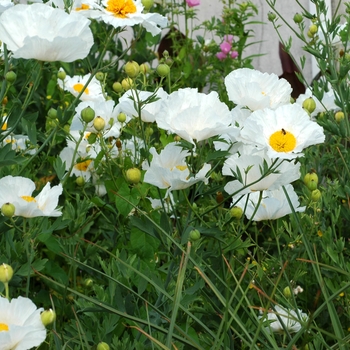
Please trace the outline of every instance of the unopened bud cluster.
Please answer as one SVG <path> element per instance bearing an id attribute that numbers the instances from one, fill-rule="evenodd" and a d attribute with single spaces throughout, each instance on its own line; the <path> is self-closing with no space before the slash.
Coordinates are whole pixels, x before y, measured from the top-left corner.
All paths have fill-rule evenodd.
<path id="1" fill-rule="evenodd" d="M 311 201 L 316 202 L 320 199 L 322 195 L 320 190 L 316 187 L 318 187 L 318 177 L 317 173 L 313 170 L 312 170 L 304 176 L 304 183 L 306 186 L 311 192 L 311 193 L 310 197 Z"/>

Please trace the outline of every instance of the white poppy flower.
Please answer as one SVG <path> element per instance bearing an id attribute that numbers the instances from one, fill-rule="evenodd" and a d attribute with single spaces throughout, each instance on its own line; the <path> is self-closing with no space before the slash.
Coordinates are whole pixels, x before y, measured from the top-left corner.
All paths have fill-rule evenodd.
<path id="1" fill-rule="evenodd" d="M 158 154 L 155 149 L 156 148 L 151 147 L 150 152 L 153 156 L 150 165 L 144 163 L 143 168 L 146 172 L 144 178 L 144 182 L 149 183 L 161 189 L 168 189 L 167 196 L 170 191 L 183 189 L 187 188 L 196 183 L 202 181 L 207 184 L 208 180 L 205 176 L 212 167 L 208 164 L 204 164 L 201 170 L 192 177 L 186 163 L 186 158 L 190 153 L 174 143 L 170 143 Z"/>
<path id="2" fill-rule="evenodd" d="M 246 68 L 242 68 L 233 71 L 225 77 L 225 85 L 230 100 L 239 106 L 246 107 L 253 111 L 265 108 L 269 108 L 274 109 L 281 105 L 290 103 L 290 99 L 292 90 L 291 85 L 284 79 L 279 79 L 278 75 L 265 73 L 255 70 Z"/>
<path id="3" fill-rule="evenodd" d="M 43 308 L 37 309 L 34 303 L 30 299 L 22 297 L 14 298 L 10 301 L 6 298 L 0 296 L 0 338 L 1 350 L 10 350 L 14 349 L 19 350 L 25 350 L 37 347 L 46 340 L 46 330 L 41 320 L 40 314 L 43 310 Z"/>
<path id="4" fill-rule="evenodd" d="M 240 191 L 238 195 L 241 195 L 252 192 L 277 189 L 284 185 L 286 185 L 300 178 L 300 163 L 295 164 L 291 162 L 281 159 L 272 160 L 266 153 L 266 149 L 259 152 L 241 153 L 240 155 L 236 154 L 229 157 L 225 162 L 222 171 L 223 175 L 238 177 L 236 180 L 228 182 L 225 186 L 225 190 L 229 195 Z M 267 167 L 271 170 L 272 168 L 274 172 L 262 178 L 266 169 L 263 168 Z"/>
<path id="5" fill-rule="evenodd" d="M 293 212 L 288 201 L 287 197 L 282 188 L 274 190 L 262 191 L 262 199 L 259 205 L 260 192 L 249 193 L 237 202 L 239 195 L 232 200 L 234 205 L 245 209 L 245 214 L 248 219 L 252 219 L 253 221 L 272 220 L 280 218 Z M 292 185 L 289 184 L 284 187 L 286 191 L 293 208 L 297 212 L 301 212 L 305 211 L 305 207 L 300 207 L 300 205 L 298 197 L 294 190 Z"/>
<path id="6" fill-rule="evenodd" d="M 156 117 L 160 110 L 162 104 L 162 100 L 166 100 L 169 95 L 161 88 L 156 91 L 155 97 L 157 100 L 152 102 L 143 104 L 148 98 L 154 94 L 154 92 L 142 91 L 137 91 L 137 96 L 134 90 L 127 90 L 119 100 L 119 107 L 122 112 L 131 117 L 138 117 L 138 112 L 135 108 L 135 103 L 137 107 L 138 100 L 142 104 L 141 109 L 141 120 L 145 122 L 149 122 L 151 123 L 155 121 Z"/>
<path id="7" fill-rule="evenodd" d="M 14 3 L 10 0 L 0 0 L 0 14 L 2 13 L 11 7 L 15 6 L 14 5 Z"/>
<path id="8" fill-rule="evenodd" d="M 51 188 L 48 182 L 38 195 L 35 198 L 31 196 L 36 187 L 34 182 L 27 178 L 19 176 L 14 177 L 9 175 L 0 179 L 0 207 L 6 203 L 12 203 L 15 207 L 15 216 L 20 216 L 28 218 L 42 216 L 53 216 L 55 217 L 63 215 L 60 210 L 56 209 L 59 197 L 62 193 L 63 189 L 61 184 L 58 185 Z"/>
<path id="9" fill-rule="evenodd" d="M 89 53 L 94 41 L 92 33 L 89 27 L 90 21 L 82 16 L 73 13 L 69 14 L 60 9 L 51 7 L 43 4 L 23 5 L 19 4 L 8 9 L 1 15 L 0 22 L 0 40 L 7 44 L 8 49 L 13 52 L 13 58 L 36 59 L 42 61 L 55 61 L 72 62 L 76 60 L 85 58 Z"/>
<path id="10" fill-rule="evenodd" d="M 264 320 L 264 324 L 266 322 L 267 326 L 265 328 L 267 332 L 272 333 L 282 333 L 286 330 L 290 333 L 297 333 L 302 327 L 301 323 L 305 323 L 308 319 L 307 314 L 298 309 L 297 312 L 293 310 L 288 310 L 277 305 L 274 307 L 274 311 L 270 311 L 264 316 L 257 317 Z"/>
<path id="11" fill-rule="evenodd" d="M 302 155 L 303 149 L 311 145 L 323 143 L 325 139 L 323 128 L 313 121 L 311 121 L 306 111 L 300 105 L 294 104 L 279 106 L 276 110 L 266 109 L 253 112 L 249 118 L 245 121 L 240 137 L 241 141 L 245 143 L 255 145 L 261 149 L 267 147 L 267 155 L 272 158 L 277 158 L 292 159 Z"/>
<path id="12" fill-rule="evenodd" d="M 102 3 L 103 6 L 102 11 L 90 11 L 91 18 L 97 19 L 111 25 L 116 28 L 127 26 L 132 26 L 140 24 L 149 32 L 154 36 L 160 33 L 162 28 L 166 27 L 167 23 L 167 18 L 157 13 L 142 13 L 143 7 L 141 0 L 103 0 Z"/>
<path id="13" fill-rule="evenodd" d="M 194 140 L 199 141 L 206 140 L 209 138 L 226 132 L 232 122 L 232 117 L 227 106 L 219 100 L 218 94 L 214 91 L 209 94 L 199 93 L 197 89 L 193 88 L 185 88 L 174 92 L 169 95 L 167 100 L 163 101 L 162 106 L 156 117 L 156 122 L 159 127 L 173 133 L 177 134 L 185 140 L 194 144 Z"/>
<path id="14" fill-rule="evenodd" d="M 105 101 L 103 94 L 101 84 L 94 76 L 91 80 L 85 90 L 84 87 L 88 80 L 90 79 L 91 75 L 89 72 L 87 75 L 81 76 L 75 75 L 77 76 L 70 77 L 67 75 L 64 81 L 58 79 L 58 85 L 63 89 L 69 92 L 76 97 L 83 91 L 82 95 L 79 97 L 83 101 L 92 101 L 96 100 Z"/>

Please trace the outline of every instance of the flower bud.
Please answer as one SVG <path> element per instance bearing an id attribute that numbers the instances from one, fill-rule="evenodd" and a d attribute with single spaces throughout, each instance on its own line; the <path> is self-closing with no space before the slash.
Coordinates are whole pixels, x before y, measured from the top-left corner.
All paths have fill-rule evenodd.
<path id="1" fill-rule="evenodd" d="M 97 350 L 110 350 L 110 348 L 108 344 L 104 342 L 100 342 L 97 346 Z"/>
<path id="2" fill-rule="evenodd" d="M 118 114 L 117 119 L 120 123 L 124 123 L 126 120 L 126 114 L 122 112 Z"/>
<path id="3" fill-rule="evenodd" d="M 298 24 L 302 22 L 303 20 L 303 16 L 301 14 L 297 13 L 296 13 L 293 18 L 294 22 Z"/>
<path id="4" fill-rule="evenodd" d="M 141 0 L 142 4 L 143 5 L 145 10 L 147 11 L 151 10 L 150 9 L 153 5 L 154 4 L 154 0 Z"/>
<path id="5" fill-rule="evenodd" d="M 131 78 L 125 78 L 127 79 L 123 79 L 121 84 L 123 89 L 126 91 L 130 89 L 132 87 L 133 81 Z"/>
<path id="6" fill-rule="evenodd" d="M 321 190 L 316 189 L 312 191 L 311 194 L 311 201 L 316 202 L 320 199 L 322 195 L 320 191 Z"/>
<path id="7" fill-rule="evenodd" d="M 292 291 L 290 287 L 288 286 L 283 289 L 283 293 L 286 298 L 290 298 L 292 295 Z"/>
<path id="8" fill-rule="evenodd" d="M 105 126 L 105 121 L 102 117 L 98 116 L 94 119 L 93 125 L 96 130 L 99 131 L 103 130 Z"/>
<path id="9" fill-rule="evenodd" d="M 41 320 L 43 324 L 45 327 L 51 324 L 55 321 L 56 317 L 56 312 L 51 309 L 50 309 L 42 312 L 40 316 L 41 316 Z"/>
<path id="10" fill-rule="evenodd" d="M 336 112 L 334 117 L 335 117 L 336 122 L 339 123 L 343 120 L 345 116 L 343 112 L 341 111 L 337 111 L 339 112 Z"/>
<path id="11" fill-rule="evenodd" d="M 230 209 L 230 213 L 231 217 L 238 220 L 241 219 L 242 215 L 243 215 L 243 211 L 242 208 L 238 207 L 239 206 L 235 206 Z"/>
<path id="12" fill-rule="evenodd" d="M 101 72 L 97 72 L 95 75 L 95 77 L 98 81 L 103 82 L 105 78 L 105 74 Z"/>
<path id="13" fill-rule="evenodd" d="M 308 173 L 307 173 L 304 178 L 304 183 L 310 191 L 313 191 L 317 189 L 318 183 L 318 176 L 316 172 L 312 171 Z"/>
<path id="14" fill-rule="evenodd" d="M 48 112 L 48 117 L 51 119 L 56 119 L 57 117 L 57 110 L 53 108 L 50 108 Z"/>
<path id="15" fill-rule="evenodd" d="M 268 20 L 272 22 L 276 19 L 276 14 L 270 11 L 269 13 L 268 11 Z"/>
<path id="16" fill-rule="evenodd" d="M 12 71 L 8 71 L 5 75 L 5 80 L 9 83 L 11 84 L 14 83 L 17 77 L 16 73 Z"/>
<path id="17" fill-rule="evenodd" d="M 316 109 L 316 103 L 315 101 L 311 96 L 303 101 L 302 107 L 310 114 Z"/>
<path id="18" fill-rule="evenodd" d="M 170 71 L 170 67 L 166 64 L 162 63 L 164 64 L 159 64 L 156 69 L 157 74 L 161 77 L 165 77 L 169 75 Z"/>
<path id="19" fill-rule="evenodd" d="M 57 78 L 63 81 L 64 79 L 65 81 L 66 76 L 66 72 L 61 70 L 61 72 L 60 70 L 57 74 Z"/>
<path id="20" fill-rule="evenodd" d="M 150 72 L 150 67 L 148 63 L 144 63 L 140 65 L 140 71 L 141 73 L 146 74 Z"/>
<path id="21" fill-rule="evenodd" d="M 309 28 L 308 32 L 309 32 L 313 35 L 315 35 L 318 31 L 318 26 L 316 24 L 312 24 Z"/>
<path id="22" fill-rule="evenodd" d="M 4 283 L 5 284 L 9 283 L 13 276 L 13 270 L 11 266 L 7 264 L 4 263 L 0 265 L 0 282 Z"/>
<path id="23" fill-rule="evenodd" d="M 81 117 L 84 122 L 88 123 L 92 121 L 95 117 L 95 111 L 89 106 L 88 106 L 82 110 L 81 113 Z"/>
<path id="24" fill-rule="evenodd" d="M 15 212 L 15 206 L 11 203 L 4 203 L 1 208 L 1 211 L 4 216 L 9 217 L 9 218 L 14 216 Z"/>
<path id="25" fill-rule="evenodd" d="M 129 78 L 133 78 L 137 77 L 140 71 L 140 67 L 138 63 L 134 61 L 130 61 L 125 64 L 124 69 L 125 72 Z"/>
<path id="26" fill-rule="evenodd" d="M 137 168 L 131 168 L 126 171 L 126 177 L 128 182 L 134 184 L 136 184 L 140 182 L 141 178 L 141 171 Z"/>
<path id="27" fill-rule="evenodd" d="M 122 92 L 123 90 L 122 84 L 118 82 L 114 82 L 112 87 L 115 92 L 118 93 Z"/>
<path id="28" fill-rule="evenodd" d="M 85 182 L 85 180 L 83 176 L 79 176 L 75 179 L 77 180 L 75 181 L 77 185 L 81 187 L 84 186 Z"/>
<path id="29" fill-rule="evenodd" d="M 200 239 L 201 235 L 199 230 L 195 229 L 194 229 L 190 231 L 189 240 L 192 242 L 194 242 Z"/>

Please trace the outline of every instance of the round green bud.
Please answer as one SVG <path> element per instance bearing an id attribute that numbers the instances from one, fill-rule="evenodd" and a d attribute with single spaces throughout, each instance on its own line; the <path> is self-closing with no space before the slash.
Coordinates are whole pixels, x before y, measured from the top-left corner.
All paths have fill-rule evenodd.
<path id="1" fill-rule="evenodd" d="M 129 90 L 132 86 L 133 84 L 133 80 L 130 78 L 127 78 L 123 79 L 121 83 L 122 87 L 125 91 Z"/>
<path id="2" fill-rule="evenodd" d="M 8 71 L 5 75 L 5 79 L 7 82 L 12 84 L 13 83 L 14 83 L 17 77 L 16 73 L 12 71 Z"/>
<path id="3" fill-rule="evenodd" d="M 270 11 L 269 13 L 268 11 L 268 20 L 272 22 L 276 19 L 276 14 Z"/>
<path id="4" fill-rule="evenodd" d="M 316 108 L 316 104 L 315 100 L 311 97 L 310 97 L 306 99 L 305 99 L 302 104 L 302 106 L 310 115 Z"/>
<path id="5" fill-rule="evenodd" d="M 200 239 L 201 235 L 199 230 L 195 229 L 194 229 L 190 231 L 189 240 L 192 242 L 194 242 Z"/>
<path id="6" fill-rule="evenodd" d="M 309 30 L 307 33 L 307 35 L 311 40 L 314 36 L 314 34 L 312 34 Z"/>
<path id="7" fill-rule="evenodd" d="M 143 5 L 145 10 L 147 11 L 151 10 L 150 9 L 153 5 L 154 4 L 154 0 L 141 0 L 142 4 Z"/>
<path id="8" fill-rule="evenodd" d="M 95 111 L 89 106 L 88 106 L 82 110 L 81 113 L 81 117 L 84 122 L 88 123 L 92 121 L 95 117 Z"/>
<path id="9" fill-rule="evenodd" d="M 126 120 L 126 114 L 122 112 L 118 114 L 117 119 L 120 123 L 124 123 Z"/>
<path id="10" fill-rule="evenodd" d="M 59 71 L 57 74 L 57 78 L 63 81 L 64 79 L 65 81 L 66 76 L 66 72 L 64 71 Z"/>
<path id="11" fill-rule="evenodd" d="M 298 24 L 302 22 L 303 20 L 303 16 L 301 14 L 297 13 L 296 13 L 293 18 L 294 22 Z"/>
<path id="12" fill-rule="evenodd" d="M 162 63 L 158 65 L 156 69 L 157 74 L 161 77 L 165 77 L 169 75 L 170 71 L 170 67 L 166 64 Z"/>
<path id="13" fill-rule="evenodd" d="M 174 141 L 177 142 L 181 141 L 181 137 L 179 135 L 175 135 L 174 137 Z"/>
<path id="14" fill-rule="evenodd" d="M 55 321 L 56 317 L 56 312 L 51 309 L 50 309 L 42 312 L 40 316 L 41 316 L 41 320 L 43 324 L 45 327 L 51 324 Z"/>
<path id="15" fill-rule="evenodd" d="M 93 280 L 94 279 L 89 278 L 85 280 L 84 283 L 85 287 L 90 288 L 88 287 L 92 287 L 93 283 L 94 283 Z"/>
<path id="16" fill-rule="evenodd" d="M 85 180 L 83 176 L 79 176 L 75 179 L 77 180 L 75 181 L 78 186 L 80 187 L 84 186 L 85 182 Z"/>
<path id="17" fill-rule="evenodd" d="M 95 75 L 95 77 L 98 81 L 103 82 L 105 78 L 105 74 L 101 72 L 97 72 Z"/>
<path id="18" fill-rule="evenodd" d="M 312 24 L 309 28 L 309 32 L 313 35 L 315 35 L 318 31 L 318 26 L 316 24 Z"/>
<path id="19" fill-rule="evenodd" d="M 137 77 L 140 72 L 140 67 L 138 63 L 134 61 L 130 61 L 125 64 L 124 69 L 125 72 L 129 78 L 133 78 Z"/>
<path id="20" fill-rule="evenodd" d="M 97 346 L 97 350 L 110 350 L 110 348 L 108 344 L 104 342 L 100 342 Z"/>
<path id="21" fill-rule="evenodd" d="M 316 172 L 313 171 L 308 173 L 304 176 L 304 183 L 310 191 L 313 191 L 317 189 L 318 183 L 318 176 Z"/>
<path id="22" fill-rule="evenodd" d="M 334 117 L 335 117 L 336 122 L 339 123 L 343 120 L 345 116 L 343 112 L 341 111 L 337 111 L 339 112 L 336 112 Z"/>
<path id="23" fill-rule="evenodd" d="M 286 298 L 291 298 L 292 294 L 292 291 L 290 287 L 288 286 L 283 289 L 283 293 Z"/>
<path id="24" fill-rule="evenodd" d="M 5 283 L 3 284 L 8 284 L 11 279 L 12 279 L 13 275 L 13 270 L 11 266 L 7 264 L 4 263 L 0 265 L 0 282 Z"/>
<path id="25" fill-rule="evenodd" d="M 106 124 L 104 119 L 102 117 L 98 116 L 94 119 L 93 124 L 94 128 L 98 131 L 102 131 L 104 129 L 105 125 Z"/>
<path id="26" fill-rule="evenodd" d="M 123 90 L 122 84 L 119 82 L 115 82 L 112 87 L 115 92 L 118 93 L 122 92 Z"/>
<path id="27" fill-rule="evenodd" d="M 14 216 L 15 212 L 15 206 L 11 203 L 4 203 L 1 208 L 1 211 L 4 216 L 9 217 L 9 218 Z"/>
<path id="28" fill-rule="evenodd" d="M 88 137 L 87 139 L 89 144 L 91 145 L 91 144 L 95 143 L 97 138 L 97 134 L 95 133 L 91 133 Z"/>
<path id="29" fill-rule="evenodd" d="M 231 217 L 238 220 L 241 219 L 242 215 L 243 215 L 243 211 L 242 208 L 238 207 L 239 206 L 235 206 L 230 209 L 230 213 Z"/>
<path id="30" fill-rule="evenodd" d="M 321 190 L 316 189 L 312 191 L 311 194 L 311 201 L 315 202 L 319 201 L 322 195 L 320 191 Z"/>
<path id="31" fill-rule="evenodd" d="M 48 112 L 48 117 L 51 119 L 56 119 L 57 117 L 57 110 L 53 108 L 50 108 Z"/>
<path id="32" fill-rule="evenodd" d="M 146 74 L 150 72 L 150 67 L 148 63 L 144 63 L 140 65 L 140 71 L 141 73 Z"/>
<path id="33" fill-rule="evenodd" d="M 126 171 L 126 178 L 128 182 L 132 184 L 136 184 L 140 182 L 141 178 L 141 171 L 137 168 L 131 168 Z"/>

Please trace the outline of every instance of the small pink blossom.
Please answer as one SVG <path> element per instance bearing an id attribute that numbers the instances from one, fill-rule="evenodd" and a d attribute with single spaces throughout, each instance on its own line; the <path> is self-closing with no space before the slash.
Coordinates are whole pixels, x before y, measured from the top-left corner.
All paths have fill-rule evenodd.
<path id="1" fill-rule="evenodd" d="M 225 35 L 224 40 L 225 41 L 232 44 L 233 40 L 233 35 Z"/>
<path id="2" fill-rule="evenodd" d="M 192 7 L 200 5 L 200 0 L 186 0 L 187 5 L 190 7 Z"/>
<path id="3" fill-rule="evenodd" d="M 217 53 L 216 56 L 218 59 L 222 61 L 223 60 L 227 57 L 227 53 L 226 55 L 225 53 L 221 51 Z"/>
<path id="4" fill-rule="evenodd" d="M 233 58 L 234 59 L 238 57 L 238 55 L 239 55 L 237 51 L 232 51 L 230 55 L 232 59 Z"/>
<path id="5" fill-rule="evenodd" d="M 221 51 L 225 54 L 228 54 L 231 50 L 232 46 L 231 43 L 224 41 L 221 45 L 220 43 L 220 47 Z"/>

